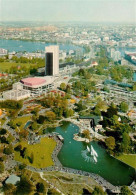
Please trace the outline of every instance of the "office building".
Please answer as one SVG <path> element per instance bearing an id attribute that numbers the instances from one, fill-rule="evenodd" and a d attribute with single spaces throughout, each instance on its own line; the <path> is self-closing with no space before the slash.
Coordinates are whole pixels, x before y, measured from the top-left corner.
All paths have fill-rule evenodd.
<path id="1" fill-rule="evenodd" d="M 50 76 L 54 76 L 59 74 L 59 46 L 55 45 L 56 46 L 51 46 L 45 47 L 45 53 L 46 57 L 45 61 L 46 59 L 45 71 L 45 75 Z"/>

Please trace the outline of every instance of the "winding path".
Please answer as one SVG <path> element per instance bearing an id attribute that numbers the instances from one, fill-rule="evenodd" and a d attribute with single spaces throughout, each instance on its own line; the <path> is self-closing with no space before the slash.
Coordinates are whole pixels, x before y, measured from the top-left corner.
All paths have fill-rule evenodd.
<path id="1" fill-rule="evenodd" d="M 42 179 L 48 183 L 48 184 L 62 195 L 66 195 L 63 193 L 51 183 L 45 178 L 44 179 L 44 175 L 43 172 L 38 173 L 40 174 L 41 179 Z"/>

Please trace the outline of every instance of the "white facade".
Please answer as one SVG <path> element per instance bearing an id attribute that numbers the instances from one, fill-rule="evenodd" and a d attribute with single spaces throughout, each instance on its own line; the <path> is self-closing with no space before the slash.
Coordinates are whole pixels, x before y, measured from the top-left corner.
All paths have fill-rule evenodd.
<path id="1" fill-rule="evenodd" d="M 0 56 L 4 56 L 8 54 L 8 50 L 1 48 L 0 49 Z"/>
<path id="2" fill-rule="evenodd" d="M 26 90 L 24 90 L 22 85 L 20 84 L 22 83 L 16 83 L 13 85 L 13 89 L 8 91 L 3 92 L 3 99 L 6 100 L 16 100 L 17 101 L 30 97 L 30 91 Z"/>
<path id="3" fill-rule="evenodd" d="M 36 84 L 31 86 L 29 84 L 25 83 L 24 84 L 20 82 L 16 83 L 13 84 L 13 88 L 14 89 L 10 90 L 3 92 L 3 100 L 14 100 L 18 101 L 22 99 L 28 98 L 32 96 L 32 97 L 41 95 L 47 92 L 51 89 L 53 88 L 54 84 L 54 79 L 55 79 L 54 77 L 46 76 L 47 77 L 42 77 L 42 79 L 45 79 L 45 83 L 41 84 L 37 84 L 36 86 Z M 40 76 L 39 78 L 41 78 Z"/>
<path id="4" fill-rule="evenodd" d="M 45 79 L 46 82 L 45 83 L 32 86 L 26 85 L 28 84 L 23 84 L 21 83 L 22 86 L 24 90 L 26 90 L 30 92 L 30 94 L 32 97 L 41 95 L 47 92 L 51 89 L 53 88 L 54 84 L 54 77 L 46 76 L 41 78 L 43 79 Z M 42 77 L 38 77 L 40 78 Z"/>
<path id="5" fill-rule="evenodd" d="M 47 54 L 48 53 L 52 53 L 53 55 L 53 71 L 52 76 L 60 74 L 59 73 L 59 46 L 55 45 L 50 45 L 52 46 L 45 47 L 45 53 Z M 46 67 L 47 65 L 47 60 L 46 62 Z M 46 70 L 46 68 L 44 69 Z M 46 71 L 45 72 L 46 75 Z"/>

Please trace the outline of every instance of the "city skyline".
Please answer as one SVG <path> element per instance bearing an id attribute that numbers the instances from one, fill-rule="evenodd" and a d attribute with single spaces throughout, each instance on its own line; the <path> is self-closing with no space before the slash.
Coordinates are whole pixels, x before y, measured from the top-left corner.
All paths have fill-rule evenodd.
<path id="1" fill-rule="evenodd" d="M 0 21 L 2 22 L 11 21 L 26 21 L 59 22 L 90 22 L 95 23 L 99 22 L 106 23 L 104 22 L 119 23 L 136 23 L 136 0 L 124 0 L 126 1 L 120 0 L 84 0 L 86 1 L 80 0 L 50 0 L 52 1 L 46 0 L 38 0 L 40 1 L 32 0 L 29 1 L 25 0 L 0 0 Z"/>

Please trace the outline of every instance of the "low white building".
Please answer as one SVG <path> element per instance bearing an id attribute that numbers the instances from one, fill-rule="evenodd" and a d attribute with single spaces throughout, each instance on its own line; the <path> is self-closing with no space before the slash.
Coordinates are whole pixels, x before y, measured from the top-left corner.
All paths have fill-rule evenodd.
<path id="1" fill-rule="evenodd" d="M 26 90 L 24 90 L 22 85 L 20 84 L 22 83 L 17 83 L 13 84 L 13 89 L 11 90 L 9 90 L 5 92 L 3 92 L 3 99 L 6 100 L 14 100 L 18 101 L 22 99 L 24 99 L 30 97 L 30 91 Z"/>
<path id="2" fill-rule="evenodd" d="M 8 91 L 3 92 L 3 100 L 16 100 L 16 101 L 27 98 L 31 96 L 38 96 L 43 94 L 49 91 L 49 89 L 52 89 L 54 85 L 54 81 L 55 77 L 51 76 L 47 76 L 43 77 L 31 77 L 22 79 L 20 82 L 13 84 L 13 89 Z"/>

